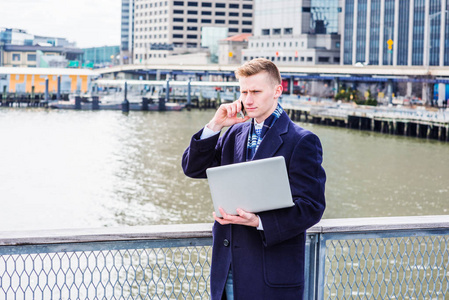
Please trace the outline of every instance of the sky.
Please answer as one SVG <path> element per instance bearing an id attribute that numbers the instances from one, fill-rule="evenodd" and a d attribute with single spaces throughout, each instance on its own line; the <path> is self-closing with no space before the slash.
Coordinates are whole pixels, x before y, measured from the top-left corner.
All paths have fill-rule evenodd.
<path id="1" fill-rule="evenodd" d="M 24 29 L 29 33 L 36 35 L 66 38 L 71 42 L 75 42 L 79 48 L 120 45 L 121 4 L 121 0 L 0 0 L 0 27 Z"/>

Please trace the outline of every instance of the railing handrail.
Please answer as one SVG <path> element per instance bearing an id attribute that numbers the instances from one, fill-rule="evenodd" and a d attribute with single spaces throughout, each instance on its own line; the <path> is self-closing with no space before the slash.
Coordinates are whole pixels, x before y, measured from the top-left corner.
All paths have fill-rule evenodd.
<path id="1" fill-rule="evenodd" d="M 47 244 L 83 243 L 94 242 L 124 241 L 137 240 L 151 240 L 201 238 L 208 238 L 212 237 L 212 223 L 198 223 L 194 224 L 182 224 L 160 225 L 145 226 L 111 227 L 83 229 L 76 228 L 72 229 L 41 230 L 23 231 L 6 231 L 0 232 L 0 246 L 40 245 Z M 370 218 L 324 219 L 307 231 L 312 234 L 323 233 L 356 232 L 382 231 L 395 230 L 438 229 L 449 228 L 449 215 L 437 215 L 433 216 L 380 217 Z"/>

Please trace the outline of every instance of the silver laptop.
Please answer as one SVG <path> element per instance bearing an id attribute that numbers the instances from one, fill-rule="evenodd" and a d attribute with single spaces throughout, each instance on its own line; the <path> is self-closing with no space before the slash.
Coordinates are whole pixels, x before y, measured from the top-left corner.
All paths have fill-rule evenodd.
<path id="1" fill-rule="evenodd" d="M 270 158 L 210 168 L 206 170 L 215 212 L 218 217 L 222 216 L 217 208 L 222 207 L 226 213 L 230 214 L 237 215 L 236 209 L 240 208 L 246 211 L 254 213 L 293 206 L 293 203 L 284 156 Z"/>

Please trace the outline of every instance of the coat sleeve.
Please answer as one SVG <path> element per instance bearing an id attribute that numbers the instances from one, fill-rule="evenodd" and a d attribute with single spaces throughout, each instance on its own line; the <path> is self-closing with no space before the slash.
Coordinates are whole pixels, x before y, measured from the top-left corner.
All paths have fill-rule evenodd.
<path id="1" fill-rule="evenodd" d="M 190 177 L 195 178 L 206 178 L 206 168 L 212 167 L 220 165 L 221 155 L 221 142 L 218 134 L 208 138 L 202 140 L 200 139 L 203 129 L 202 129 L 194 135 L 191 139 L 189 147 L 185 151 L 182 158 L 182 167 L 185 174 Z"/>
<path id="2" fill-rule="evenodd" d="M 321 165 L 322 161 L 322 149 L 321 144 L 317 136 L 308 131 L 296 144 L 290 158 L 288 168 L 288 172 L 293 200 L 295 205 L 293 207 L 259 213 L 264 228 L 263 232 L 261 232 L 265 246 L 269 246 L 277 244 L 292 238 L 304 232 L 309 228 L 319 222 L 325 209 L 325 186 L 326 176 L 324 170 Z"/>

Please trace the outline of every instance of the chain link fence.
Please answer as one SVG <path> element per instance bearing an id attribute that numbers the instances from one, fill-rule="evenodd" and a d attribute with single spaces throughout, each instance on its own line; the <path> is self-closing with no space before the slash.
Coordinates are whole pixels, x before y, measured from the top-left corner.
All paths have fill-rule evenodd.
<path id="1" fill-rule="evenodd" d="M 17 233 L 0 234 L 0 299 L 210 299 L 209 284 L 212 247 L 211 224 L 171 226 L 177 230 L 167 234 L 156 230 L 165 230 L 169 226 L 149 227 L 149 234 L 137 234 L 126 228 L 116 235 L 105 229 L 93 235 L 81 237 L 75 230 L 61 237 L 52 232 L 43 237 L 19 238 Z M 405 224 L 406 230 L 387 225 L 381 230 L 373 230 L 377 226 L 363 226 L 364 218 L 349 227 L 333 220 L 324 220 L 310 230 L 307 236 L 306 253 L 305 299 L 447 299 L 449 295 L 449 216 L 442 216 L 439 221 L 444 220 L 444 226 L 432 224 L 419 225 Z M 39 236 L 40 232 L 35 232 L 33 236 Z"/>

